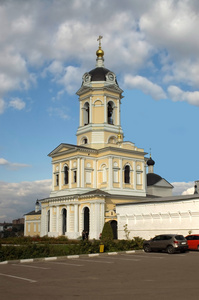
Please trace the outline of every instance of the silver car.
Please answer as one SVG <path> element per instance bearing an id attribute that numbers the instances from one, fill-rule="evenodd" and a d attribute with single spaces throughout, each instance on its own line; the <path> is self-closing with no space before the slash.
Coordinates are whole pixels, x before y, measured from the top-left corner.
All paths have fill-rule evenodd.
<path id="1" fill-rule="evenodd" d="M 143 246 L 143 248 L 145 252 L 158 251 L 165 251 L 170 254 L 172 254 L 177 251 L 183 252 L 188 251 L 188 246 L 187 241 L 183 235 L 175 234 L 164 234 L 156 236 L 153 239 L 144 241 Z"/>

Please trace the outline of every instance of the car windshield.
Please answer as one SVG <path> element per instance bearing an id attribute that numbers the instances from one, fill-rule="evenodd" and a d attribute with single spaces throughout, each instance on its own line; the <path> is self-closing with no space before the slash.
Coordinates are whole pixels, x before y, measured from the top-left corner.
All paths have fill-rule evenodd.
<path id="1" fill-rule="evenodd" d="M 174 237 L 176 238 L 174 239 L 179 240 L 184 240 L 185 239 L 183 235 L 178 235 Z"/>

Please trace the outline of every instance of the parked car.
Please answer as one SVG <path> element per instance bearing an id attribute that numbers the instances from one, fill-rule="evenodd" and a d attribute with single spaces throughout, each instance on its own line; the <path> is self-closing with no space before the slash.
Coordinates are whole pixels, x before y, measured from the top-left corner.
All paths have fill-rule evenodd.
<path id="1" fill-rule="evenodd" d="M 199 234 L 193 234 L 186 236 L 186 237 L 189 249 L 192 250 L 198 250 L 199 252 Z"/>
<path id="2" fill-rule="evenodd" d="M 158 251 L 165 251 L 170 254 L 172 254 L 177 251 L 184 252 L 188 250 L 188 246 L 187 241 L 183 235 L 175 234 L 164 234 L 156 236 L 150 240 L 148 240 L 144 241 L 143 246 L 143 248 L 145 252 Z"/>

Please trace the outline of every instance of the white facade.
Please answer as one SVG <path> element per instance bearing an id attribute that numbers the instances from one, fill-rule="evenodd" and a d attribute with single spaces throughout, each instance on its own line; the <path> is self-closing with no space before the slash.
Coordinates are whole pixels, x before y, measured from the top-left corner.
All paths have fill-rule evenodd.
<path id="1" fill-rule="evenodd" d="M 98 239 L 99 235 L 102 231 L 104 223 L 105 201 L 99 197 L 99 199 L 89 201 L 88 198 L 85 202 L 82 198 L 81 201 L 77 199 L 67 199 L 59 201 L 57 198 L 55 201 L 51 200 L 50 204 L 48 203 L 42 205 L 41 231 L 41 236 L 47 235 L 53 237 L 57 237 L 63 234 L 70 239 L 76 239 L 80 237 L 84 228 L 84 210 L 86 206 L 89 210 L 89 238 L 94 239 Z M 66 221 L 65 219 L 66 227 L 63 233 L 63 209 L 67 210 L 66 211 Z"/>
<path id="2" fill-rule="evenodd" d="M 175 233 L 182 234 L 185 236 L 189 234 L 190 232 L 199 234 L 199 195 L 195 194 L 197 195 L 181 196 L 162 198 L 157 200 L 151 199 L 151 201 L 142 203 L 134 203 L 128 204 L 116 205 L 116 210 L 118 222 L 118 239 L 125 239 L 126 235 L 124 230 L 124 226 L 127 225 L 126 227 L 129 232 L 129 239 L 137 236 L 141 237 L 145 239 L 149 239 L 159 234 L 170 233 Z"/>

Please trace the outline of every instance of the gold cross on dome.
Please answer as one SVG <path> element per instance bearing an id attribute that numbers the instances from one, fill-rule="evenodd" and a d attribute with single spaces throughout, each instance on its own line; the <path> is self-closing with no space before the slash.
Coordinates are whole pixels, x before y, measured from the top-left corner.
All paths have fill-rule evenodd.
<path id="1" fill-rule="evenodd" d="M 100 35 L 99 34 L 99 38 L 96 40 L 99 41 L 99 47 L 101 47 L 101 39 L 104 37 Z"/>

